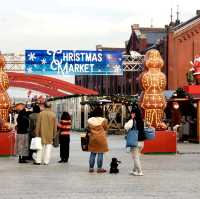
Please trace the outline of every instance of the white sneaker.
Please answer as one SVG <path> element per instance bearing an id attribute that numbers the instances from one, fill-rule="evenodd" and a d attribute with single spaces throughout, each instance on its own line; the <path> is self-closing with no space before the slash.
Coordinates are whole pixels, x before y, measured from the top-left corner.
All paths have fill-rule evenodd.
<path id="1" fill-rule="evenodd" d="M 144 175 L 143 172 L 133 171 L 129 173 L 132 175 L 137 176 L 143 176 Z"/>

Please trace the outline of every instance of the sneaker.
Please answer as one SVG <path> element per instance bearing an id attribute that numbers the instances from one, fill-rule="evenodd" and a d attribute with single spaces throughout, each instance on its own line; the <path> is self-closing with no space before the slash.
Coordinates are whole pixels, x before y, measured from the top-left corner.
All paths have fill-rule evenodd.
<path id="1" fill-rule="evenodd" d="M 97 169 L 97 173 L 103 173 L 108 172 L 104 169 L 100 168 L 101 169 Z"/>
<path id="2" fill-rule="evenodd" d="M 136 172 L 138 171 L 135 169 L 131 170 L 129 173 L 130 175 L 134 175 L 135 171 Z"/>
<path id="3" fill-rule="evenodd" d="M 89 173 L 93 173 L 94 171 L 94 169 L 93 168 L 89 168 Z"/>
<path id="4" fill-rule="evenodd" d="M 132 175 L 137 176 L 143 176 L 143 173 L 141 172 L 134 171 L 133 170 Z"/>
<path id="5" fill-rule="evenodd" d="M 43 163 L 43 165 L 48 165 L 48 163 Z"/>

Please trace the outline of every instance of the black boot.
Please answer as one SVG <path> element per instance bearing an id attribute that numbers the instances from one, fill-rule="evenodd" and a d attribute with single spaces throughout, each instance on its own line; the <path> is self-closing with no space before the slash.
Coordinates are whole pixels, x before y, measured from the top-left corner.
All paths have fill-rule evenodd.
<path id="1" fill-rule="evenodd" d="M 19 156 L 19 163 L 28 163 L 25 159 L 25 157 L 23 156 Z"/>
<path id="2" fill-rule="evenodd" d="M 59 162 L 58 160 L 58 163 L 63 163 L 64 161 L 62 158 Z"/>
<path id="3" fill-rule="evenodd" d="M 22 156 L 19 156 L 19 158 L 18 162 L 21 163 L 22 163 Z"/>

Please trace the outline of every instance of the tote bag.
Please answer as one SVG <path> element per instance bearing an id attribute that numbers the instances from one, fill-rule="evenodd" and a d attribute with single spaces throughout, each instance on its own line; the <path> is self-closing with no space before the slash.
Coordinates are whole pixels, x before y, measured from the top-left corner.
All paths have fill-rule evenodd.
<path id="1" fill-rule="evenodd" d="M 42 148 L 41 137 L 35 137 L 31 139 L 30 149 L 35 150 L 41 150 Z"/>
<path id="2" fill-rule="evenodd" d="M 128 132 L 126 140 L 126 147 L 137 147 L 138 145 L 138 130 L 133 129 L 129 129 L 131 130 L 128 130 Z"/>
<path id="3" fill-rule="evenodd" d="M 149 127 L 145 127 L 147 128 L 144 128 L 145 137 L 147 140 L 151 140 L 155 139 L 155 128 Z"/>

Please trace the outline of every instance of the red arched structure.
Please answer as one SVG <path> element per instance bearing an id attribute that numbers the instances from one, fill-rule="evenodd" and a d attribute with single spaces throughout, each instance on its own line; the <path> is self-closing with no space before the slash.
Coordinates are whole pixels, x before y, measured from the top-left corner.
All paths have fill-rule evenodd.
<path id="1" fill-rule="evenodd" d="M 18 87 L 39 91 L 45 93 L 51 96 L 61 96 L 68 95 L 65 93 L 77 94 L 94 95 L 98 95 L 98 92 L 93 90 L 81 87 L 65 81 L 50 77 L 46 76 L 37 75 L 21 73 L 9 72 L 6 74 L 8 74 L 10 82 L 10 86 L 14 87 Z"/>

